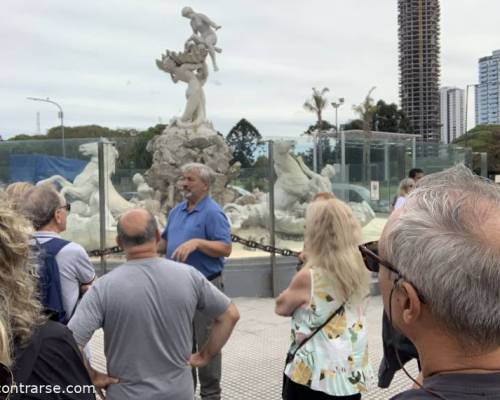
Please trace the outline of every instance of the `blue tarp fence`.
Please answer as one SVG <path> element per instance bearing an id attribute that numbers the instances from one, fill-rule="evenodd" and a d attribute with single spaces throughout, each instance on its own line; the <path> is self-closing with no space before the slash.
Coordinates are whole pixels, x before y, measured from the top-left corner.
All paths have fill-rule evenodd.
<path id="1" fill-rule="evenodd" d="M 14 182 L 23 181 L 35 183 L 54 175 L 60 175 L 72 182 L 77 175 L 83 170 L 88 161 L 76 159 L 71 159 L 59 157 L 35 154 L 25 155 L 19 155 L 9 154 L 10 178 L 10 182 Z"/>

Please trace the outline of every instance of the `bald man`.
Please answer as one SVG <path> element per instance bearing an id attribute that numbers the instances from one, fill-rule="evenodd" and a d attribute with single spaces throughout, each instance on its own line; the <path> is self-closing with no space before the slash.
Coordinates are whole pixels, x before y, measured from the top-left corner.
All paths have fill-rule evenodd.
<path id="1" fill-rule="evenodd" d="M 122 215 L 117 224 L 117 242 L 125 251 L 127 262 L 97 280 L 85 297 L 68 326 L 72 330 L 78 345 L 83 346 L 90 340 L 95 330 L 103 327 L 108 376 L 89 368 L 94 384 L 100 389 L 106 389 L 106 399 L 111 400 L 122 400 L 142 398 L 152 400 L 193 400 L 194 394 L 191 367 L 203 367 L 224 346 L 240 316 L 235 305 L 197 270 L 187 265 L 158 257 L 157 248 L 160 237 L 155 218 L 144 209 L 133 209 Z M 193 318 L 196 311 L 202 312 L 215 321 L 211 335 L 198 353 L 192 354 Z"/>

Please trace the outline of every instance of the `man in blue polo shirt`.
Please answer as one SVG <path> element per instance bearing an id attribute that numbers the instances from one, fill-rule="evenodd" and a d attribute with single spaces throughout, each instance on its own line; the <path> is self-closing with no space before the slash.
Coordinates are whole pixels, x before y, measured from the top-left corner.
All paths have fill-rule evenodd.
<path id="1" fill-rule="evenodd" d="M 158 249 L 162 253 L 166 251 L 167 258 L 191 265 L 197 269 L 213 284 L 219 289 L 223 290 L 223 279 L 222 274 L 224 263 L 224 258 L 230 255 L 232 249 L 229 223 L 221 208 L 209 195 L 210 186 L 214 178 L 214 171 L 203 164 L 195 163 L 185 164 L 181 169 L 183 175 L 181 181 L 182 189 L 185 200 L 172 209 L 168 215 L 167 226 L 164 231 Z M 208 365 L 199 369 L 198 373 L 201 387 L 200 391 L 202 400 L 221 400 L 221 354 L 219 353 Z M 200 313 L 196 313 L 194 320 L 194 345 L 200 347 L 204 344 L 210 333 L 212 322 Z M 193 378 L 196 387 L 196 371 L 193 371 Z"/>

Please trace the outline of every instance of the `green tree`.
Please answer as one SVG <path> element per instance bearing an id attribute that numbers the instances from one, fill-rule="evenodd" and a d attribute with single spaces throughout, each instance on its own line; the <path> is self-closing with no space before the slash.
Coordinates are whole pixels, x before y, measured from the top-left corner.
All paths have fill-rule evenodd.
<path id="1" fill-rule="evenodd" d="M 488 155 L 488 174 L 500 174 L 500 125 L 479 125 L 474 128 L 454 141 L 454 144 L 472 148 L 473 152 L 486 152 Z"/>
<path id="2" fill-rule="evenodd" d="M 410 123 L 404 112 L 394 103 L 388 104 L 381 100 L 379 100 L 375 107 L 375 111 L 372 125 L 372 129 L 376 131 L 411 133 Z"/>
<path id="3" fill-rule="evenodd" d="M 240 162 L 242 168 L 248 168 L 252 166 L 255 160 L 255 151 L 257 148 L 259 141 L 262 137 L 258 130 L 249 122 L 246 119 L 242 118 L 230 131 L 226 137 L 226 142 L 233 152 L 233 158 L 230 164 L 233 164 L 238 161 Z"/>
<path id="4" fill-rule="evenodd" d="M 346 130 L 362 130 L 363 128 L 363 121 L 359 119 L 354 119 L 343 125 L 343 129 Z"/>
<path id="5" fill-rule="evenodd" d="M 324 131 L 324 132 L 332 130 L 335 127 L 327 121 L 323 120 L 321 122 L 317 122 L 314 124 L 309 126 L 307 130 L 303 133 L 309 135 L 310 135 L 315 131 Z"/>

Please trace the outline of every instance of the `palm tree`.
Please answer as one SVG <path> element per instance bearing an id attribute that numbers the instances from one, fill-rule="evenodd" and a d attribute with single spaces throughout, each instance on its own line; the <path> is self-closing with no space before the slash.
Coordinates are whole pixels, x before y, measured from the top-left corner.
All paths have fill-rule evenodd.
<path id="1" fill-rule="evenodd" d="M 322 121 L 322 113 L 324 109 L 328 104 L 328 100 L 326 99 L 325 94 L 330 90 L 325 87 L 320 92 L 317 88 L 312 88 L 313 92 L 311 99 L 305 101 L 303 106 L 307 111 L 314 112 L 317 117 L 317 126 L 320 127 Z"/>
<path id="2" fill-rule="evenodd" d="M 316 129 L 320 130 L 321 130 L 323 120 L 322 117 L 322 113 L 324 109 L 328 104 L 328 100 L 326 99 L 325 94 L 330 90 L 325 87 L 320 91 L 316 88 L 312 88 L 313 92 L 311 99 L 305 101 L 303 106 L 307 111 L 314 112 L 317 117 L 316 128 L 312 131 L 313 137 L 313 170 L 318 173 L 318 159 L 317 138 L 315 133 Z M 319 154 L 321 158 L 321 151 Z M 319 164 L 322 164 L 321 160 Z"/>
<path id="3" fill-rule="evenodd" d="M 358 114 L 363 123 L 364 138 L 363 145 L 363 151 L 362 180 L 366 185 L 371 179 L 370 165 L 371 161 L 370 152 L 370 143 L 372 135 L 371 130 L 374 116 L 377 108 L 373 98 L 371 96 L 372 92 L 377 88 L 373 86 L 369 91 L 363 102 L 357 106 L 353 106 L 353 110 Z"/>
<path id="4" fill-rule="evenodd" d="M 371 131 L 373 120 L 377 108 L 373 98 L 371 96 L 372 92 L 377 88 L 373 86 L 369 91 L 363 102 L 359 105 L 353 106 L 353 110 L 357 113 L 359 117 L 363 122 L 363 130 L 367 133 Z"/>

